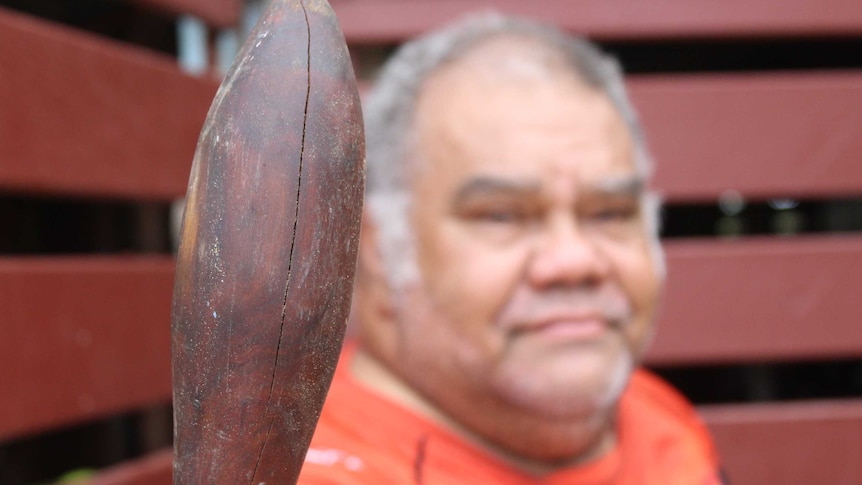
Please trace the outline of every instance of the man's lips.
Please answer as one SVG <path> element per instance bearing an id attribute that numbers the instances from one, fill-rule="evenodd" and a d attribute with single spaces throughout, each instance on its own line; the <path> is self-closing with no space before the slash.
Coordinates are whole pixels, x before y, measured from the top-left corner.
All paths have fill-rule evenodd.
<path id="1" fill-rule="evenodd" d="M 607 331 L 611 326 L 606 318 L 596 315 L 555 315 L 529 321 L 515 327 L 515 333 L 523 335 L 532 335 L 553 338 L 560 338 L 577 340 L 595 338 Z"/>

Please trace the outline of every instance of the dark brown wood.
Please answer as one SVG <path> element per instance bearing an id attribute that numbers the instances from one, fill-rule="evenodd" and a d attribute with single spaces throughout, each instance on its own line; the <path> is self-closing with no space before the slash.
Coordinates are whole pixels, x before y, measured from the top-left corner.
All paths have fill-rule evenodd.
<path id="1" fill-rule="evenodd" d="M 170 302 L 174 263 L 171 257 L 82 257 L 44 258 L 0 258 L 0 306 L 2 313 L 0 334 L 0 389 L 6 389 L 0 402 L 0 441 L 37 433 L 50 429 L 168 402 L 171 396 L 170 375 Z"/>
<path id="2" fill-rule="evenodd" d="M 862 354 L 862 341 L 859 337 L 859 290 L 862 286 L 862 238 L 858 235 L 835 235 L 826 237 L 768 238 L 732 241 L 677 241 L 666 243 L 669 270 L 666 294 L 659 317 L 657 337 L 647 357 L 652 364 L 692 364 L 771 361 L 850 357 Z"/>
<path id="3" fill-rule="evenodd" d="M 274 0 L 249 38 L 216 96 L 201 135 L 189 185 L 188 201 L 177 265 L 172 334 L 175 424 L 175 483 L 294 483 L 301 467 L 340 352 L 351 296 L 364 184 L 364 139 L 358 93 L 346 46 L 329 5 L 322 0 Z"/>
<path id="4" fill-rule="evenodd" d="M 862 399 L 825 401 L 713 406 L 699 408 L 700 412 L 713 434 L 732 484 L 817 484 L 854 485 L 862 482 L 862 417 Z"/>
<path id="5" fill-rule="evenodd" d="M 333 2 L 348 41 L 354 43 L 399 42 L 429 30 L 468 12 L 491 8 L 519 15 L 532 17 L 598 38 L 643 39 L 681 37 L 692 38 L 717 37 L 817 36 L 858 35 L 862 30 L 862 10 L 856 0 L 831 0 L 819 2 L 810 0 L 727 0 L 718 2 L 698 1 L 655 0 L 647 2 L 636 0 L 619 0 L 612 2 L 599 2 L 588 0 L 544 0 L 536 3 L 519 0 L 352 0 Z"/>
<path id="6" fill-rule="evenodd" d="M 198 17 L 208 25 L 219 28 L 227 28 L 236 26 L 239 22 L 242 5 L 242 0 L 128 0 L 138 4 L 159 9 L 174 14 L 186 14 Z"/>
<path id="7" fill-rule="evenodd" d="M 156 199 L 170 199 L 184 194 L 196 140 L 217 85 L 212 79 L 194 78 L 181 73 L 174 59 L 0 9 L 0 107 L 0 190 L 44 194 L 73 194 Z"/>

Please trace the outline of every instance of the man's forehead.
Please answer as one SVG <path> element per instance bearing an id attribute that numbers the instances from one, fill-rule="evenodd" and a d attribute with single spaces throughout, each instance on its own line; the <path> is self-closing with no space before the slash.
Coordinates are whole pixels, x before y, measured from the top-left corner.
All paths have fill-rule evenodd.
<path id="1" fill-rule="evenodd" d="M 495 76 L 491 70 L 478 74 L 474 68 L 494 59 L 516 59 L 542 47 L 535 41 L 513 38 L 499 38 L 474 47 L 470 54 L 441 70 L 424 85 L 418 99 L 411 154 L 417 161 L 414 183 L 422 186 L 443 184 L 446 193 L 463 189 L 468 193 L 486 193 L 495 188 L 526 192 L 528 187 L 519 181 L 533 181 L 536 188 L 541 188 L 548 178 L 578 178 L 581 185 L 587 181 L 598 190 L 604 187 L 618 188 L 626 185 L 612 183 L 617 178 L 611 174 L 635 172 L 628 129 L 608 97 L 603 93 L 575 78 L 571 73 L 555 69 L 546 76 L 534 73 L 526 65 L 512 64 L 505 68 L 510 75 Z M 599 178 L 607 178 L 607 183 L 598 184 Z M 627 179 L 641 179 L 633 175 Z"/>

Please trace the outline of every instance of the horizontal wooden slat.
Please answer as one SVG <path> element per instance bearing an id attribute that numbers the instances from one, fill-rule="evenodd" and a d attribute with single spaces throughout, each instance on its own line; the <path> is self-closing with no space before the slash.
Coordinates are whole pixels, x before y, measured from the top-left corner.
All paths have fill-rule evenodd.
<path id="1" fill-rule="evenodd" d="M 627 82 L 632 100 L 644 125 L 657 170 L 655 184 L 668 203 L 713 202 L 730 190 L 752 199 L 856 197 L 862 195 L 862 170 L 858 169 L 862 147 L 862 72 L 841 71 L 826 73 L 771 73 L 631 76 Z"/>
<path id="2" fill-rule="evenodd" d="M 332 0 L 333 5 L 349 42 L 397 42 L 440 25 L 470 11 L 491 8 L 558 24 L 568 29 L 600 38 L 628 38 L 717 37 L 817 35 L 849 35 L 862 33 L 862 11 L 857 0 L 750 0 L 696 1 L 653 0 L 646 2 L 638 0 L 618 0 L 610 3 L 585 0 L 545 0 L 538 2 L 509 0 Z"/>
<path id="3" fill-rule="evenodd" d="M 142 5 L 159 9 L 174 14 L 186 14 L 198 17 L 210 26 L 222 28 L 233 27 L 238 24 L 243 0 L 130 0 L 136 3 Z"/>
<path id="4" fill-rule="evenodd" d="M 860 336 L 860 289 L 862 285 L 862 236 L 802 237 L 784 240 L 772 238 L 732 241 L 676 241 L 666 244 L 669 270 L 666 294 L 658 325 L 658 335 L 647 357 L 651 364 L 714 363 L 862 356 L 862 340 Z"/>
<path id="5" fill-rule="evenodd" d="M 704 407 L 699 410 L 713 434 L 731 483 L 735 485 L 760 484 L 812 484 L 853 485 L 862 483 L 862 430 L 862 400 L 756 404 L 752 405 L 728 405 Z"/>
<path id="6" fill-rule="evenodd" d="M 171 396 L 170 369 L 170 309 L 174 263 L 172 257 L 153 257 L 0 258 L 0 320 L 0 389 L 4 390 L 0 404 L 0 441 L 13 437 L 88 419 L 169 401 Z"/>
<path id="7" fill-rule="evenodd" d="M 797 197 L 821 197 L 862 194 L 862 172 L 859 168 L 862 150 L 862 72 L 836 72 L 825 74 L 765 74 L 662 77 L 633 79 L 630 84 L 634 102 L 640 111 L 657 163 L 657 184 L 669 201 L 690 200 L 714 200 L 727 190 L 734 190 L 753 198 L 792 196 Z"/>
<path id="8" fill-rule="evenodd" d="M 790 483 L 807 484 L 854 485 L 862 481 L 862 463 L 857 458 L 862 455 L 862 400 L 842 400 L 844 401 L 783 402 L 764 404 L 742 404 L 700 407 L 699 412 L 714 436 L 725 471 L 733 484 L 778 484 Z M 171 485 L 172 450 L 165 450 L 154 454 L 116 466 L 97 475 L 88 485 Z"/>
<path id="9" fill-rule="evenodd" d="M 698 410 L 714 436 L 725 470 L 734 485 L 782 483 L 848 485 L 862 482 L 862 463 L 858 459 L 862 452 L 862 400 L 842 401 L 792 402 L 760 404 L 705 406 Z M 90 481 L 88 485 L 171 485 L 172 450 L 165 450 L 108 469 Z"/>
<path id="10" fill-rule="evenodd" d="M 131 197 L 171 198 L 183 194 L 198 132 L 216 87 L 216 81 L 190 78 L 181 74 L 169 60 L 137 50 L 112 45 L 34 21 L 0 11 L 0 42 L 13 48 L 0 50 L 0 68 L 9 75 L 0 77 L 0 98 L 5 114 L 0 120 L 0 189 L 37 192 L 84 193 Z M 713 200 L 729 189 L 753 198 L 846 196 L 862 194 L 862 171 L 856 170 L 858 153 L 862 153 L 862 73 L 847 72 L 823 74 L 717 75 L 633 78 L 630 83 L 635 104 L 639 107 L 658 163 L 658 184 L 669 201 Z"/>
<path id="11" fill-rule="evenodd" d="M 162 400 L 170 397 L 169 358 L 169 320 L 173 265 L 171 258 L 82 258 L 63 259 L 0 259 L 0 308 L 4 309 L 4 325 L 0 326 L 0 364 L 11 372 L 0 373 L 0 387 L 16 390 L 0 401 L 0 439 Z M 862 281 L 862 237 L 845 237 L 725 242 L 672 242 L 668 247 L 670 278 L 659 333 L 649 359 L 651 363 L 701 363 L 862 355 L 862 342 L 858 338 L 858 290 Z"/>
<path id="12" fill-rule="evenodd" d="M 734 485 L 780 483 L 852 485 L 862 482 L 862 463 L 857 458 L 862 455 L 862 400 L 835 400 L 837 401 L 789 402 L 703 406 L 698 410 L 715 438 L 724 469 Z M 172 450 L 165 450 L 146 457 L 116 466 L 98 475 L 88 485 L 167 485 L 171 484 Z"/>
<path id="13" fill-rule="evenodd" d="M 198 134 L 217 86 L 216 80 L 199 79 L 182 74 L 171 58 L 74 31 L 0 9 L 0 107 L 0 190 L 117 196 L 167 199 L 184 194 Z"/>
<path id="14" fill-rule="evenodd" d="M 173 449 L 166 449 L 146 456 L 117 465 L 101 472 L 83 485 L 172 485 Z"/>

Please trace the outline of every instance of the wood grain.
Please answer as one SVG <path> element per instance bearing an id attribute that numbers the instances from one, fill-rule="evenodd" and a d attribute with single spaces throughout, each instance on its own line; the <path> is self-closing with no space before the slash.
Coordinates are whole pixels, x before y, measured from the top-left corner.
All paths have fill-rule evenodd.
<path id="1" fill-rule="evenodd" d="M 175 420 L 175 483 L 295 483 L 340 352 L 351 295 L 364 184 L 364 139 L 358 93 L 346 46 L 330 7 L 322 0 L 278 0 L 273 2 L 247 41 L 216 96 L 201 135 L 191 176 L 175 284 L 172 337 Z"/>

